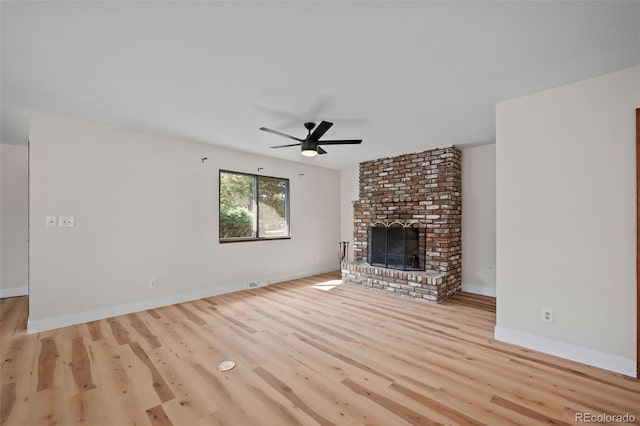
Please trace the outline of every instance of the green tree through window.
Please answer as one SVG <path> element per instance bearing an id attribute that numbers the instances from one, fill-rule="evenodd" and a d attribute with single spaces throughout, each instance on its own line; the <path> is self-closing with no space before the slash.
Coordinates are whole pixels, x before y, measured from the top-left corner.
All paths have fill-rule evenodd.
<path id="1" fill-rule="evenodd" d="M 281 238 L 289 237 L 289 179 L 262 176 L 226 171 L 220 171 L 220 210 L 220 240 L 224 241 Z"/>

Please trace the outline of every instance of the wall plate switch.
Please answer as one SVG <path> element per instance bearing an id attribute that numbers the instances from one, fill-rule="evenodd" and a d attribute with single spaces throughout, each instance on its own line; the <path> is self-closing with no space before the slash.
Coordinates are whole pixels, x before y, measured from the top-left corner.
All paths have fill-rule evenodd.
<path id="1" fill-rule="evenodd" d="M 46 216 L 46 227 L 57 227 L 57 217 L 55 216 Z"/>
<path id="2" fill-rule="evenodd" d="M 542 309 L 541 318 L 542 320 L 549 323 L 554 323 L 553 310 L 549 308 L 544 308 Z"/>
<path id="3" fill-rule="evenodd" d="M 60 216 L 59 219 L 59 227 L 74 227 L 75 225 L 75 216 Z"/>

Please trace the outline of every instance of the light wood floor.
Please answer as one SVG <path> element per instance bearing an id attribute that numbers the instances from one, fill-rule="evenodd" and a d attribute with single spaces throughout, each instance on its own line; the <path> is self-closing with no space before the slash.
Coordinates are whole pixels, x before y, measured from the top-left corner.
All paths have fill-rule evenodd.
<path id="1" fill-rule="evenodd" d="M 462 293 L 439 306 L 346 285 L 331 286 L 338 275 L 327 274 L 259 289 L 205 299 L 33 335 L 26 335 L 26 297 L 0 300 L 2 369 L 1 425 L 231 425 L 348 425 L 371 424 L 390 426 L 409 424 L 573 424 L 577 412 L 620 414 L 630 413 L 640 420 L 640 381 L 498 342 L 492 338 L 495 321 L 494 299 Z M 229 372 L 217 372 L 219 362 L 230 359 L 238 364 Z"/>

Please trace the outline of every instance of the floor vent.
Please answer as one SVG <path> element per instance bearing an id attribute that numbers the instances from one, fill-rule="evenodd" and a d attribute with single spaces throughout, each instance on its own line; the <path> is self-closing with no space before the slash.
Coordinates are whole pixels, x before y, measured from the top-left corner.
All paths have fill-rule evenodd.
<path id="1" fill-rule="evenodd" d="M 267 282 L 263 280 L 259 280 L 257 281 L 250 281 L 247 286 L 248 289 L 252 289 L 264 286 L 266 283 Z"/>

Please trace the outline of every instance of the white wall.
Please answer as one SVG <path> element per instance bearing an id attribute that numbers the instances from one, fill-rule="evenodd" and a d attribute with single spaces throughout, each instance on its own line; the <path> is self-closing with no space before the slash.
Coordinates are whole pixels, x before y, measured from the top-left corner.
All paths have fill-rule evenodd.
<path id="1" fill-rule="evenodd" d="M 506 102 L 497 105 L 497 338 L 630 375 L 635 375 L 636 345 L 636 250 L 635 109 L 640 107 L 640 67 L 636 67 Z M 552 325 L 541 320 L 541 308 L 554 309 L 555 320 Z"/>
<path id="2" fill-rule="evenodd" d="M 353 224 L 354 215 L 353 202 L 359 199 L 359 167 L 357 166 L 347 169 L 341 171 L 341 241 L 349 241 L 349 260 L 353 262 L 353 233 L 354 229 Z"/>
<path id="3" fill-rule="evenodd" d="M 462 152 L 462 291 L 491 296 L 496 296 L 496 178 L 495 144 L 464 148 Z"/>
<path id="4" fill-rule="evenodd" d="M 338 171 L 244 153 L 35 111 L 31 116 L 30 133 L 31 150 L 30 213 L 30 332 L 243 288 L 252 280 L 274 281 L 339 269 L 336 246 L 340 235 L 340 176 Z M 220 168 L 257 174 L 260 166 L 260 174 L 290 178 L 292 239 L 287 240 L 218 244 L 218 172 Z M 45 216 L 73 215 L 77 219 L 75 228 L 45 228 Z M 158 289 L 148 288 L 150 278 L 157 278 Z"/>
<path id="5" fill-rule="evenodd" d="M 28 284 L 28 156 L 28 146 L 4 144 L 0 145 L 0 297 L 7 297 L 18 296 L 27 294 Z"/>

